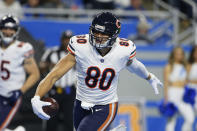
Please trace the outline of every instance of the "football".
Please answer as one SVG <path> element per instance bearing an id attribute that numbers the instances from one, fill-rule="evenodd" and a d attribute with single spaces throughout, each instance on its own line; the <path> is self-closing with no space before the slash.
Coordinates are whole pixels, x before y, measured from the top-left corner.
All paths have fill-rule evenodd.
<path id="1" fill-rule="evenodd" d="M 46 97 L 48 98 L 44 98 L 42 99 L 43 101 L 53 103 L 49 106 L 43 106 L 43 111 L 51 117 L 53 117 L 57 114 L 59 109 L 59 105 L 55 99 L 50 97 Z"/>

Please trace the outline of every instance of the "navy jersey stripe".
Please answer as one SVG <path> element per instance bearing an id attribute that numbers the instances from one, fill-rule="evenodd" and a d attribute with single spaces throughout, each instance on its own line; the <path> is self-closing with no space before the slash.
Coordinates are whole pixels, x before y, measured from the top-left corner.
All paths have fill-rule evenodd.
<path id="1" fill-rule="evenodd" d="M 71 50 L 75 51 L 75 50 L 69 43 L 68 47 L 69 46 Z"/>
<path id="2" fill-rule="evenodd" d="M 132 55 L 136 52 L 136 48 L 133 52 L 132 51 L 130 55 Z"/>

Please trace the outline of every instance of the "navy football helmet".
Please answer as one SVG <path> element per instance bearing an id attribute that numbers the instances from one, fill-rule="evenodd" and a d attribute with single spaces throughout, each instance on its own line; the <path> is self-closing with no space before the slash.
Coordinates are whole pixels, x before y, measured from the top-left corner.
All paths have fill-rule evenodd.
<path id="1" fill-rule="evenodd" d="M 17 39 L 18 34 L 20 29 L 19 24 L 19 20 L 17 18 L 10 14 L 3 16 L 0 21 L 0 39 L 4 44 L 8 44 Z M 16 33 L 9 35 L 2 32 L 3 29 L 8 29 L 8 28 L 16 31 L 14 32 Z"/>
<path id="2" fill-rule="evenodd" d="M 116 16 L 109 12 L 103 12 L 97 15 L 96 15 L 92 22 L 91 27 L 90 25 L 89 38 L 90 44 L 91 44 L 95 47 L 99 49 L 107 47 L 111 47 L 114 43 L 120 32 L 121 27 L 121 23 L 120 22 L 116 17 Z M 105 43 L 102 43 L 103 39 L 95 35 L 97 33 L 101 33 L 101 34 L 109 36 L 107 39 L 105 37 Z M 98 42 L 99 40 L 99 44 Z"/>

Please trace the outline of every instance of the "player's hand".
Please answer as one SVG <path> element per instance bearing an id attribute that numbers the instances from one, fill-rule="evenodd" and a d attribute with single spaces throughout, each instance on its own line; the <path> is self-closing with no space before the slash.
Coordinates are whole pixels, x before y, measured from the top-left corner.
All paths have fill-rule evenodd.
<path id="1" fill-rule="evenodd" d="M 159 94 L 159 91 L 157 87 L 159 87 L 157 86 L 163 87 L 163 85 L 160 81 L 154 74 L 150 73 L 150 77 L 151 76 L 150 80 L 147 81 L 150 83 L 154 90 L 155 94 Z"/>
<path id="2" fill-rule="evenodd" d="M 40 118 L 45 120 L 49 120 L 50 118 L 50 116 L 45 113 L 42 108 L 43 106 L 47 106 L 52 104 L 49 102 L 47 102 L 41 101 L 39 96 L 35 96 L 31 99 L 32 109 L 33 107 L 33 112 Z"/>

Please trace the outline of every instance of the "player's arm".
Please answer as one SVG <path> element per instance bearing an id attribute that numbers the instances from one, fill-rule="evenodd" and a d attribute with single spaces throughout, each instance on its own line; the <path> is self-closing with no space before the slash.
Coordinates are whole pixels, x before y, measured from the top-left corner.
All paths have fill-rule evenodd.
<path id="1" fill-rule="evenodd" d="M 24 84 L 21 89 L 22 92 L 24 93 L 30 88 L 38 81 L 40 77 L 40 73 L 37 65 L 34 58 L 32 57 L 28 57 L 30 58 L 26 58 L 24 61 L 24 68 L 26 72 L 28 75 L 28 76 Z"/>
<path id="2" fill-rule="evenodd" d="M 33 110 L 36 115 L 42 119 L 48 120 L 49 118 L 50 120 L 50 116 L 45 113 L 42 108 L 44 106 L 51 105 L 51 103 L 42 101 L 39 99 L 42 97 L 50 90 L 55 82 L 62 76 L 72 68 L 75 64 L 76 63 L 75 56 L 70 53 L 69 54 L 61 59 L 48 74 L 39 84 L 36 91 L 35 95 L 31 100 Z"/>
<path id="3" fill-rule="evenodd" d="M 143 64 L 135 58 L 133 59 L 128 61 L 127 66 L 127 68 L 129 71 L 134 73 L 140 77 L 147 80 L 150 80 L 151 77 L 150 74 L 144 65 L 145 64 Z"/>
<path id="4" fill-rule="evenodd" d="M 169 78 L 171 67 L 169 64 L 167 65 L 166 65 L 163 72 L 164 84 L 164 94 L 165 104 L 167 102 L 168 98 L 168 92 L 169 82 Z"/>
<path id="5" fill-rule="evenodd" d="M 145 79 L 148 80 L 148 81 L 151 85 L 153 88 L 155 92 L 155 94 L 159 94 L 159 92 L 157 88 L 157 85 L 162 86 L 162 84 L 158 78 L 154 75 L 148 71 L 144 65 L 145 64 L 143 64 L 135 58 L 133 58 L 129 60 L 127 64 L 127 68 L 129 71 L 134 73 L 140 77 Z"/>
<path id="6" fill-rule="evenodd" d="M 61 76 L 62 76 L 72 68 L 75 64 L 76 63 L 75 56 L 69 53 L 69 54 L 60 60 L 54 67 L 50 73 L 49 71 L 49 73 L 39 84 L 37 88 L 35 96 L 38 96 L 43 97 L 52 87 L 57 80 L 61 78 Z"/>

